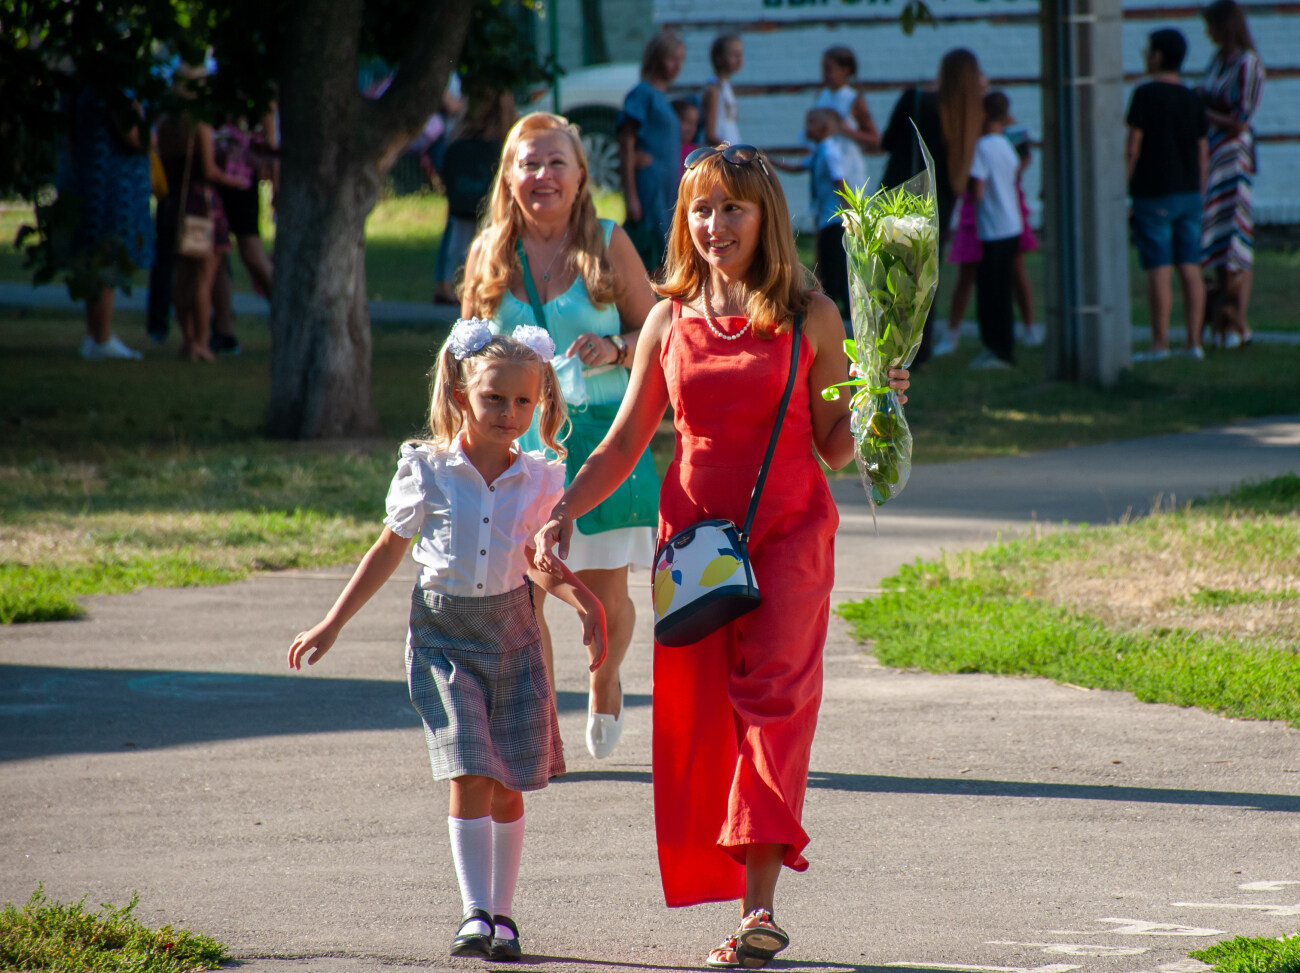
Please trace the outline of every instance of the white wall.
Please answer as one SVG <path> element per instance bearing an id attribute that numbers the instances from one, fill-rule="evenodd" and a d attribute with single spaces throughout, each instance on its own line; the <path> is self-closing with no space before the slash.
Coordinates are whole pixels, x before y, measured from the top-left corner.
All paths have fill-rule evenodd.
<path id="1" fill-rule="evenodd" d="M 859 60 L 859 79 L 868 89 L 867 100 L 880 128 L 886 124 L 900 90 L 913 83 L 932 78 L 943 53 L 957 46 L 973 49 L 992 83 L 1010 95 L 1013 114 L 1037 136 L 1042 134 L 1037 4 L 1028 0 L 930 0 L 933 11 L 944 20 L 937 27 L 921 26 L 909 37 L 898 27 L 896 3 L 854 0 L 654 0 L 655 23 L 676 25 L 687 41 L 687 56 L 679 84 L 700 86 L 711 72 L 707 54 L 713 37 L 722 32 L 739 32 L 745 41 L 746 66 L 736 77 L 742 135 L 762 148 L 800 146 L 803 115 L 820 86 L 820 54 L 827 47 L 840 44 L 853 48 Z M 1255 198 L 1258 223 L 1300 223 L 1300 181 L 1291 176 L 1300 171 L 1300 14 L 1267 2 L 1244 0 L 1259 10 L 1248 17 L 1263 63 L 1274 72 L 1254 122 L 1258 133 L 1290 140 L 1260 143 Z M 1172 7 L 1158 0 L 1125 0 L 1124 71 L 1136 78 L 1143 69 L 1141 54 L 1150 31 L 1168 25 L 1182 30 L 1190 42 L 1185 68 L 1189 82 L 1196 83 L 1213 53 L 1195 5 Z M 782 178 L 793 212 L 802 216 L 808 209 L 806 177 Z M 1035 216 L 1038 212 L 1039 174 L 1037 163 L 1025 173 L 1025 191 Z M 871 175 L 878 176 L 884 160 L 875 160 Z"/>

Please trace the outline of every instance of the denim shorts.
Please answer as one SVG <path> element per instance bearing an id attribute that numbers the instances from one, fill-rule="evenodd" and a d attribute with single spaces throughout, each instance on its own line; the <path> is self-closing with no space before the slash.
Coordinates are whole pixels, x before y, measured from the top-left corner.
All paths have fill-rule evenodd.
<path id="1" fill-rule="evenodd" d="M 1133 236 L 1142 268 L 1146 270 L 1177 264 L 1200 264 L 1202 255 L 1201 237 L 1202 199 L 1198 192 L 1159 197 L 1133 198 L 1132 203 Z"/>

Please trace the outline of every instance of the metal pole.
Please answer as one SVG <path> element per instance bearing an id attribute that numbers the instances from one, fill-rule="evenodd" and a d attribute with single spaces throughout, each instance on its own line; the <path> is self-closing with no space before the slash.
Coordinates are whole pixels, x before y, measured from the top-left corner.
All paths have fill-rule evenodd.
<path id="1" fill-rule="evenodd" d="M 561 105 L 559 71 L 559 41 L 558 14 L 559 0 L 550 0 L 547 6 L 549 35 L 552 63 L 552 93 L 553 111 L 556 115 L 561 114 Z"/>

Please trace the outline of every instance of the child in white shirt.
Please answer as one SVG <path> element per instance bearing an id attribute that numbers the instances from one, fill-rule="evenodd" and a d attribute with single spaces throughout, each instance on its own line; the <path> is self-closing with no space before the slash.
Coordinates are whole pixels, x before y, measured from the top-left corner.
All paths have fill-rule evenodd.
<path id="1" fill-rule="evenodd" d="M 807 166 L 812 209 L 817 225 L 815 271 L 824 291 L 839 306 L 841 315 L 847 321 L 850 309 L 847 264 L 844 248 L 842 219 L 837 214 L 844 204 L 841 193 L 845 188 L 862 189 L 868 178 L 863 157 L 845 133 L 842 119 L 834 109 L 825 107 L 808 110 L 805 120 L 805 136 L 814 148 L 804 165 L 777 163 L 778 167 L 793 171 Z"/>
<path id="2" fill-rule="evenodd" d="M 379 590 L 410 551 L 422 568 L 413 594 L 406 654 L 411 700 L 423 718 L 434 778 L 450 780 L 449 832 L 464 910 L 450 953 L 504 960 L 520 958 L 518 929 L 510 915 L 524 839 L 523 791 L 539 789 L 565 770 L 554 702 L 550 691 L 530 589 L 535 582 L 573 606 L 581 617 L 593 672 L 607 653 L 602 603 L 564 566 L 562 580 L 533 568 L 532 539 L 564 491 L 564 451 L 554 438 L 567 417 L 550 360 L 555 344 L 543 329 L 521 325 L 510 338 L 492 335 L 488 321 L 458 321 L 440 352 L 430 410 L 430 439 L 405 444 L 388 496 L 384 529 L 325 618 L 295 638 L 288 653 L 291 669 L 316 663 L 331 648 L 344 624 Z M 514 441 L 527 430 L 537 410 L 542 441 L 562 458 L 556 464 L 520 449 Z"/>
<path id="3" fill-rule="evenodd" d="M 1013 264 L 1023 227 L 1017 187 L 1020 158 L 1004 131 L 1014 120 L 1010 113 L 1008 97 L 1001 92 L 993 91 L 984 96 L 985 133 L 977 143 L 972 161 L 968 192 L 977 204 L 977 225 L 982 251 L 977 277 L 977 314 L 981 338 L 986 350 L 971 363 L 972 368 L 1005 368 L 1014 363 Z"/>
<path id="4" fill-rule="evenodd" d="M 703 90 L 701 103 L 704 126 L 704 145 L 715 146 L 723 143 L 736 144 L 742 142 L 739 128 L 737 100 L 731 82 L 732 77 L 742 68 L 744 60 L 743 42 L 739 36 L 734 34 L 723 34 L 714 39 L 710 49 L 710 59 L 714 69 L 714 76 L 707 81 Z"/>

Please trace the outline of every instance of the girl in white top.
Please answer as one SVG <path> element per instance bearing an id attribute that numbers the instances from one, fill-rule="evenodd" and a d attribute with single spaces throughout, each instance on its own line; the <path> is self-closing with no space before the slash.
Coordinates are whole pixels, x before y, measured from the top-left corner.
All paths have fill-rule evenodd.
<path id="1" fill-rule="evenodd" d="M 738 122 L 738 107 L 730 79 L 742 68 L 744 61 L 743 44 L 739 36 L 731 34 L 717 36 L 710 49 L 710 57 L 715 73 L 706 83 L 702 95 L 702 110 L 705 133 L 705 144 L 715 146 L 724 143 L 736 144 L 742 142 Z"/>
<path id="2" fill-rule="evenodd" d="M 814 102 L 814 108 L 829 107 L 837 111 L 843 120 L 845 133 L 863 153 L 872 154 L 880 152 L 881 138 L 864 96 L 851 86 L 851 82 L 857 73 L 857 60 L 852 50 L 845 46 L 833 46 L 823 53 L 821 66 L 824 85 Z"/>
<path id="3" fill-rule="evenodd" d="M 538 583 L 579 611 L 593 672 L 602 664 L 607 647 L 603 606 L 566 567 L 559 578 L 534 569 L 531 540 L 564 490 L 563 448 L 554 438 L 567 416 L 549 360 L 556 350 L 549 335 L 538 327 L 522 326 L 511 337 L 493 336 L 486 320 L 458 321 L 440 352 L 430 408 L 430 439 L 405 445 L 388 496 L 384 529 L 325 618 L 295 638 L 288 653 L 291 669 L 318 662 L 335 642 L 344 624 L 382 587 L 410 550 L 422 568 L 413 595 L 406 654 L 411 700 L 423 718 L 434 778 L 450 780 L 449 832 L 464 913 L 450 953 L 516 960 L 521 955 L 516 924 L 510 919 L 524 832 L 522 791 L 539 789 L 564 770 L 558 727 L 531 597 L 531 584 Z M 519 449 L 514 441 L 530 426 L 536 410 L 543 442 L 562 457 L 558 464 Z"/>

